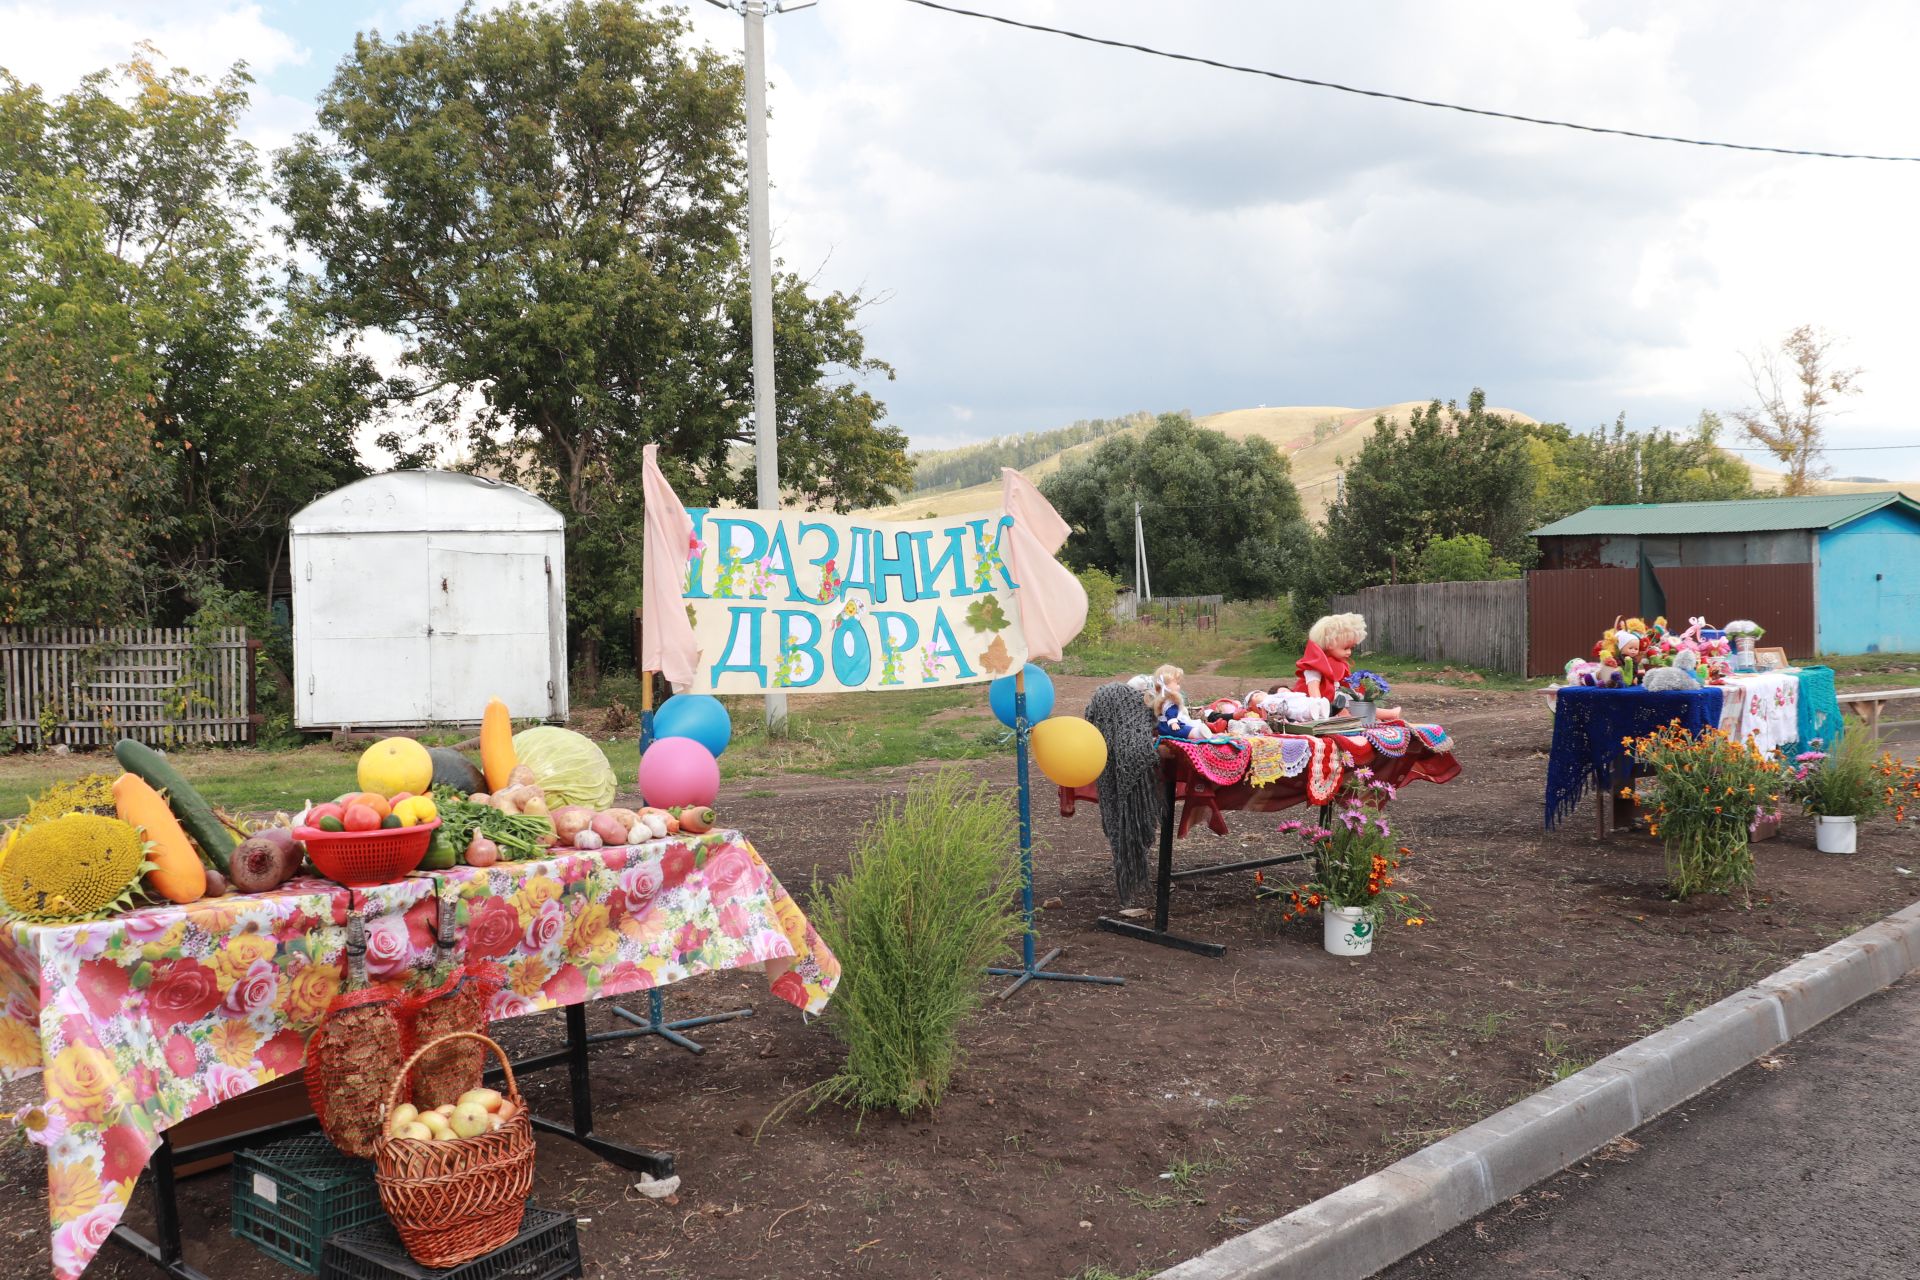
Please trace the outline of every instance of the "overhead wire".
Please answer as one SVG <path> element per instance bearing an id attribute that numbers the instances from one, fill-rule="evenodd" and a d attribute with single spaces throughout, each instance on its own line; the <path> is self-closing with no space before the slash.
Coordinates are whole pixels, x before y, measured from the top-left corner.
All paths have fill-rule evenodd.
<path id="1" fill-rule="evenodd" d="M 1214 59 L 1017 19 L 930 0 L 904 0 L 924 8 L 1107 47 L 1301 85 L 1428 108 L 1509 121 L 1647 141 L 1738 151 L 1810 158 L 1887 162 L 1920 163 L 1920 156 L 1829 151 L 1731 142 L 1602 126 L 1465 105 L 1307 77 Z"/>

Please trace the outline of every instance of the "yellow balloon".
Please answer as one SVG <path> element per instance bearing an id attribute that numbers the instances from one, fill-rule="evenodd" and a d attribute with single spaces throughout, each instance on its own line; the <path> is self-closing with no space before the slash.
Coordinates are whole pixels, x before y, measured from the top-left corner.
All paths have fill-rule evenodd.
<path id="1" fill-rule="evenodd" d="M 1099 730 L 1082 717 L 1054 716 L 1034 726 L 1029 739 L 1035 762 L 1046 777 L 1062 786 L 1077 787 L 1093 784 L 1103 771 L 1107 760 L 1107 745 Z"/>

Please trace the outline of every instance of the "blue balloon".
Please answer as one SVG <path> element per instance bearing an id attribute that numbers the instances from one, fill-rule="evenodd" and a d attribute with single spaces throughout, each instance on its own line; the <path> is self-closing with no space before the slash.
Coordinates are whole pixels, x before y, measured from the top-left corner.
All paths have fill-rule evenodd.
<path id="1" fill-rule="evenodd" d="M 1053 715 L 1055 692 L 1051 679 L 1042 668 L 1030 663 L 1024 666 L 1026 711 L 1029 725 L 1037 724 Z M 1014 727 L 1015 713 L 1015 678 L 1010 675 L 991 681 L 989 688 L 990 707 L 997 718 L 1009 728 Z"/>
<path id="2" fill-rule="evenodd" d="M 716 759 L 724 752 L 731 739 L 731 722 L 727 710 L 717 698 L 704 694 L 678 694 L 666 700 L 654 717 L 654 733 L 656 738 L 683 737 L 699 741 Z"/>

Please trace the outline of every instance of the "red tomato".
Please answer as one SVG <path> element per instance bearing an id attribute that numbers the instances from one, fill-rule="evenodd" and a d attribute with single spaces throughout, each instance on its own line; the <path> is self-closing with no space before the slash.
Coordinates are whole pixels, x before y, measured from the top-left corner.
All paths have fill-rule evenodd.
<path id="1" fill-rule="evenodd" d="M 317 826 L 322 818 L 331 817 L 344 820 L 344 807 L 337 803 L 329 802 L 314 806 L 307 816 L 309 824 Z"/>
<path id="2" fill-rule="evenodd" d="M 347 831 L 356 832 L 372 831 L 380 828 L 382 819 L 372 807 L 362 803 L 354 803 L 346 808 L 341 820 L 343 825 Z"/>

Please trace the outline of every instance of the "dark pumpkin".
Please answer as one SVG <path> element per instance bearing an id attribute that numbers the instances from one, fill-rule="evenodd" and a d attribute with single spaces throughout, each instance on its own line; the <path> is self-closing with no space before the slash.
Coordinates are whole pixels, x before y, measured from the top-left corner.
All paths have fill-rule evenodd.
<path id="1" fill-rule="evenodd" d="M 478 767 L 457 750 L 445 747 L 430 748 L 429 754 L 433 764 L 432 785 L 436 787 L 447 786 L 467 795 L 484 790 L 484 778 Z"/>

